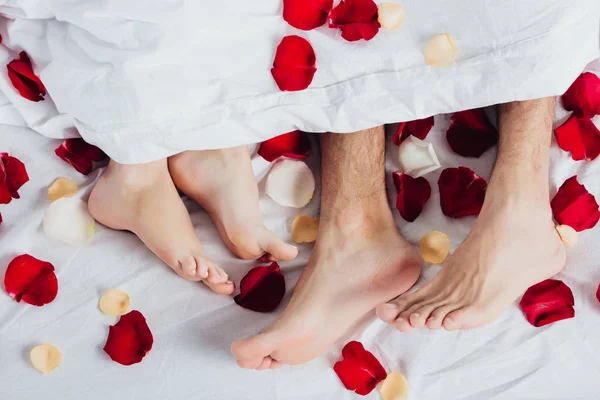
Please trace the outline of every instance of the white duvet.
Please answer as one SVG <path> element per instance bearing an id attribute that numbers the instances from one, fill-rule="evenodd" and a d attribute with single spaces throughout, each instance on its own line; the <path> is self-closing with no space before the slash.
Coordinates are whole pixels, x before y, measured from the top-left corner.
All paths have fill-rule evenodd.
<path id="1" fill-rule="evenodd" d="M 514 100 L 562 94 L 587 63 L 598 56 L 600 4 L 597 0 L 504 0 L 391 0 L 404 6 L 407 16 L 403 27 L 393 32 L 382 30 L 371 42 L 348 43 L 341 38 L 339 31 L 325 26 L 309 32 L 297 31 L 282 19 L 282 0 L 0 0 L 0 13 L 4 15 L 0 31 L 4 40 L 0 53 L 0 64 L 10 61 L 23 48 L 29 54 L 50 95 L 45 102 L 32 103 L 19 97 L 3 74 L 0 80 L 0 88 L 19 112 L 5 117 L 25 120 L 31 128 L 49 137 L 78 135 L 77 130 L 88 141 L 99 146 L 113 158 L 122 163 L 148 162 L 188 149 L 220 148 L 259 141 L 297 128 L 311 132 L 349 132 L 373 126 Z M 291 93 L 280 92 L 270 74 L 276 46 L 285 35 L 298 34 L 310 40 L 317 54 L 317 75 L 308 90 Z M 439 33 L 448 33 L 459 48 L 454 66 L 434 69 L 424 64 L 423 50 L 428 40 Z"/>

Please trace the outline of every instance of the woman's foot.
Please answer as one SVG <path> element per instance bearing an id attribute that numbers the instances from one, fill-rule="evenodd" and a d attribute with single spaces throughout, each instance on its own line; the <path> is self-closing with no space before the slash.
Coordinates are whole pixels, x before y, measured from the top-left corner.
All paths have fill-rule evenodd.
<path id="1" fill-rule="evenodd" d="M 267 253 L 273 260 L 291 260 L 297 256 L 297 248 L 284 242 L 263 226 L 259 208 L 259 195 L 255 176 L 252 169 L 250 155 L 246 145 L 222 150 L 198 151 L 187 151 L 169 158 L 169 167 L 172 178 L 177 188 L 200 204 L 210 215 L 227 247 L 238 257 L 244 259 L 258 259 Z"/>
<path id="2" fill-rule="evenodd" d="M 419 277 L 421 262 L 416 250 L 400 236 L 393 221 L 389 207 L 385 203 L 381 218 L 376 218 L 376 209 L 369 209 L 369 216 L 359 217 L 364 210 L 344 210 L 344 215 L 339 215 L 331 222 L 322 219 L 315 247 L 307 266 L 297 285 L 290 303 L 277 321 L 262 333 L 249 339 L 236 342 L 232 345 L 232 351 L 240 367 L 256 369 L 272 368 L 281 364 L 297 364 L 309 361 L 323 352 L 361 318 L 379 304 L 409 289 Z"/>
<path id="3" fill-rule="evenodd" d="M 214 291 L 221 294 L 231 294 L 234 289 L 234 284 L 228 280 L 227 274 L 206 256 L 192 224 L 188 213 L 178 194 L 169 174 L 166 159 L 150 163 L 134 165 L 124 165 L 111 161 L 91 193 L 88 203 L 89 211 L 96 220 L 110 228 L 118 230 L 127 230 L 136 234 L 145 244 L 154 253 L 178 274 L 186 279 L 193 281 L 203 281 Z"/>

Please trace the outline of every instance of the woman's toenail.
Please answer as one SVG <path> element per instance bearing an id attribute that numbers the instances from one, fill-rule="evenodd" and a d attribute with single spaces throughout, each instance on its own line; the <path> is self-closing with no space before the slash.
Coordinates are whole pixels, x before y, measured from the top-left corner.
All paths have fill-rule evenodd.
<path id="1" fill-rule="evenodd" d="M 386 303 L 385 306 L 390 309 L 397 309 L 398 307 L 398 305 L 394 303 Z"/>
<path id="2" fill-rule="evenodd" d="M 396 322 L 403 322 L 406 320 L 402 317 L 400 317 L 396 319 Z"/>
<path id="3" fill-rule="evenodd" d="M 420 317 L 420 313 L 416 313 L 412 314 L 413 317 L 416 318 Z"/>
<path id="4" fill-rule="evenodd" d="M 191 270 L 191 275 L 195 275 L 197 270 L 195 267 Z"/>

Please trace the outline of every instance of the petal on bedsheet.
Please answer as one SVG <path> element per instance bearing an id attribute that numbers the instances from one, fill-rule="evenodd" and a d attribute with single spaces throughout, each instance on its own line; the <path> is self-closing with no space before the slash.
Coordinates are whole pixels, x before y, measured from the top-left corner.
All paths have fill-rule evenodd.
<path id="1" fill-rule="evenodd" d="M 432 115 L 431 117 L 413 121 L 405 122 L 400 123 L 399 127 L 394 135 L 393 140 L 394 144 L 399 145 L 411 135 L 416 137 L 421 140 L 424 140 L 434 125 L 434 118 Z"/>
<path id="2" fill-rule="evenodd" d="M 297 130 L 273 138 L 261 143 L 261 144 L 257 153 L 267 161 L 271 162 L 281 157 L 286 157 L 296 159 L 304 159 L 311 153 L 311 143 L 308 135 L 304 132 Z"/>
<path id="3" fill-rule="evenodd" d="M 152 348 L 153 344 L 153 336 L 147 324 L 145 317 L 137 310 L 132 311 L 120 317 L 118 323 L 109 327 L 109 333 L 105 345 L 103 349 L 110 357 L 114 361 L 123 365 L 130 365 L 138 363 L 145 357 Z"/>
<path id="4" fill-rule="evenodd" d="M 367 395 L 382 381 L 386 379 L 387 373 L 381 364 L 373 354 L 365 349 L 361 343 L 356 341 L 351 341 L 345 345 L 342 351 L 342 360 L 337 362 L 334 366 L 334 370 L 342 382 L 346 389 L 353 391 L 360 395 Z"/>
<path id="5" fill-rule="evenodd" d="M 497 143 L 498 139 L 498 132 L 489 121 L 482 109 L 473 109 L 454 113 L 450 120 L 450 124 L 446 134 L 447 141 L 454 152 L 465 157 L 469 157 L 478 158 L 486 151 Z"/>
<path id="6" fill-rule="evenodd" d="M 348 41 L 353 42 L 363 39 L 368 41 L 377 35 L 380 27 L 378 20 L 378 8 L 373 0 L 342 0 L 331 12 L 329 18 L 329 26 L 332 28 L 339 28 L 342 32 L 342 38 Z"/>
<path id="7" fill-rule="evenodd" d="M 600 113 L 600 78 L 595 74 L 591 72 L 585 72 L 579 76 L 561 98 L 562 106 L 568 111 L 572 111 L 577 116 L 591 118 L 595 115 Z"/>
<path id="8" fill-rule="evenodd" d="M 18 159 L 9 155 L 8 153 L 0 153 L 0 204 L 9 204 L 12 198 L 17 199 L 21 198 L 18 191 L 23 185 L 29 181 L 29 177 L 25 165 Z"/>
<path id="9" fill-rule="evenodd" d="M 405 173 L 393 172 L 393 181 L 398 193 L 396 203 L 396 207 L 403 219 L 409 222 L 415 221 L 421 213 L 424 207 L 431 195 L 431 188 L 429 183 L 424 177 L 414 178 Z"/>
<path id="10" fill-rule="evenodd" d="M 327 18 L 333 6 L 333 0 L 283 0 L 283 19 L 295 28 L 308 31 L 314 29 L 323 25 L 327 22 Z"/>
<path id="11" fill-rule="evenodd" d="M 31 62 L 28 56 L 25 52 L 21 52 L 18 58 L 9 62 L 7 66 L 8 76 L 12 84 L 22 97 L 35 102 L 44 100 L 44 96 L 46 95 L 46 88 L 38 77 L 34 74 Z"/>
<path id="12" fill-rule="evenodd" d="M 285 91 L 298 91 L 306 89 L 311 83 L 316 72 L 316 55 L 310 43 L 305 39 L 295 35 L 284 37 L 277 48 L 272 70 L 272 75 L 280 90 Z"/>
<path id="13" fill-rule="evenodd" d="M 285 280 L 278 264 L 274 261 L 271 265 L 255 267 L 248 272 L 240 282 L 240 293 L 234 297 L 234 302 L 244 308 L 258 312 L 269 312 L 274 310 L 280 303 L 285 293 L 286 288 L 285 284 Z"/>
<path id="14" fill-rule="evenodd" d="M 18 302 L 22 300 L 29 304 L 37 306 L 42 306 L 51 302 L 55 299 L 58 291 L 58 282 L 54 270 L 54 266 L 48 262 L 42 261 L 27 254 L 23 254 L 13 259 L 9 264 L 5 273 L 4 282 L 5 288 L 8 294 Z"/>
<path id="15" fill-rule="evenodd" d="M 523 296 L 519 304 L 527 319 L 534 327 L 541 327 L 557 321 L 573 318 L 575 314 L 574 305 L 574 298 L 571 289 L 563 282 L 559 280 L 548 279 L 529 288 Z"/>
<path id="16" fill-rule="evenodd" d="M 554 131 L 559 147 L 563 150 L 571 153 L 572 158 L 576 161 L 581 160 L 594 160 L 600 153 L 600 132 L 591 119 L 587 118 L 580 118 L 573 114 L 568 120 Z"/>
<path id="17" fill-rule="evenodd" d="M 58 157 L 72 165 L 77 171 L 85 175 L 87 175 L 93 171 L 93 162 L 98 162 L 103 161 L 108 157 L 105 153 L 97 147 L 90 144 L 81 139 L 66 139 L 59 147 L 55 149 L 55 153 Z"/>
<path id="18" fill-rule="evenodd" d="M 599 206 L 594 196 L 588 192 L 585 186 L 579 183 L 576 175 L 565 181 L 561 186 L 551 202 L 551 206 L 555 220 L 560 224 L 570 226 L 578 232 L 593 228 L 600 219 L 600 211 Z"/>
<path id="19" fill-rule="evenodd" d="M 451 218 L 457 218 L 479 214 L 484 202 L 487 185 L 486 181 L 482 178 L 476 175 L 473 171 L 466 167 L 459 167 L 457 168 L 447 168 L 442 172 L 438 181 L 440 196 L 440 202 L 443 214 Z"/>

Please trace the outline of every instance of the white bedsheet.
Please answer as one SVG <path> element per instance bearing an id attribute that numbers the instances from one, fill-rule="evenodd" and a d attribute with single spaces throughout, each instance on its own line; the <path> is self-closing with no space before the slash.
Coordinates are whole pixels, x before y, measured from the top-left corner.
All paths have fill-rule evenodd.
<path id="1" fill-rule="evenodd" d="M 22 198 L 0 208 L 5 221 L 0 227 L 0 277 L 12 257 L 25 252 L 55 264 L 59 281 L 59 295 L 53 303 L 40 308 L 17 303 L 0 291 L 0 399 L 15 400 L 45 399 L 60 400 L 150 399 L 165 400 L 195 399 L 212 400 L 333 400 L 357 398 L 355 394 L 345 390 L 332 369 L 343 345 L 351 338 L 359 340 L 380 359 L 388 371 L 399 370 L 407 376 L 411 386 L 410 400 L 596 400 L 600 397 L 600 305 L 594 295 L 600 279 L 600 227 L 581 234 L 579 246 L 569 251 L 567 268 L 559 275 L 574 292 L 576 317 L 541 328 L 531 327 L 515 304 L 491 324 L 473 331 L 458 332 L 418 330 L 402 334 L 376 320 L 372 313 L 321 357 L 304 365 L 261 372 L 238 369 L 229 351 L 230 342 L 256 333 L 273 321 L 284 306 L 312 248 L 306 244 L 295 261 L 281 263 L 286 278 L 288 294 L 275 314 L 260 314 L 242 309 L 229 297 L 217 296 L 200 284 L 188 283 L 170 271 L 133 235 L 99 227 L 92 246 L 78 249 L 45 238 L 39 226 L 47 205 L 46 188 L 57 176 L 68 176 L 81 184 L 82 192 L 88 192 L 99 171 L 85 179 L 52 153 L 59 141 L 44 138 L 28 129 L 1 125 L 0 151 L 9 151 L 26 163 L 31 179 L 20 191 Z M 142 363 L 127 368 L 115 363 L 102 351 L 109 327 L 117 319 L 105 316 L 96 308 L 100 294 L 109 288 L 119 288 L 131 294 L 133 308 L 143 312 L 155 337 L 154 347 Z M 464 239 L 474 218 L 451 220 L 442 215 L 436 184 L 440 171 L 427 176 L 433 187 L 432 197 L 416 223 L 406 223 L 394 212 L 401 232 L 415 244 L 425 232 L 436 229 L 450 234 L 453 250 Z M 255 263 L 235 259 L 228 252 L 206 214 L 196 205 L 186 200 L 199 235 L 209 255 L 225 268 L 237 283 Z M 551 178 L 552 196 L 563 181 L 574 174 L 600 199 L 600 162 L 575 162 L 553 143 Z M 452 153 L 444 138 L 449 116 L 437 116 L 429 138 L 437 149 L 443 167 L 466 165 L 488 180 L 496 153 L 491 149 L 478 160 L 467 160 Z M 291 221 L 298 214 L 317 216 L 318 194 L 308 207 L 297 211 L 279 206 L 262 195 L 260 207 L 267 226 L 289 241 Z M 29 365 L 28 354 L 31 348 L 46 341 L 55 345 L 63 352 L 63 364 L 49 376 L 42 376 Z M 390 201 L 395 193 L 389 173 L 398 169 L 395 148 L 388 135 L 387 175 Z M 252 162 L 260 180 L 270 165 L 257 156 Z M 431 278 L 439 267 L 426 266 L 418 285 Z M 307 161 L 316 174 L 319 170 L 318 155 L 315 151 Z M 378 399 L 377 391 L 366 398 Z"/>
<path id="2" fill-rule="evenodd" d="M 0 32 L 4 40 L 0 50 L 0 65 L 10 61 L 21 49 L 28 52 L 50 94 L 46 101 L 34 104 L 19 97 L 5 77 L 0 76 L 0 88 L 11 100 L 31 127 L 49 137 L 78 135 L 71 127 L 75 125 L 87 141 L 98 146 L 120 163 L 149 162 L 184 150 L 218 148 L 257 142 L 298 128 L 310 132 L 350 132 L 375 126 L 511 101 L 562 94 L 587 63 L 598 57 L 600 2 L 596 0 L 500 0 L 387 0 L 405 6 L 407 17 L 401 29 L 392 32 L 383 30 L 370 42 L 347 43 L 338 31 L 324 26 L 308 33 L 292 28 L 282 18 L 282 0 L 104 0 L 0 0 Z M 276 46 L 285 35 L 301 35 L 311 42 L 317 55 L 317 75 L 308 90 L 291 93 L 280 92 L 270 74 Z M 423 51 L 428 39 L 440 33 L 449 33 L 458 47 L 455 65 L 444 69 L 425 66 Z"/>

